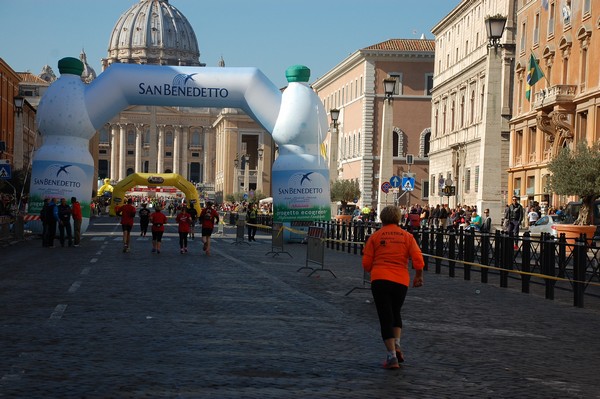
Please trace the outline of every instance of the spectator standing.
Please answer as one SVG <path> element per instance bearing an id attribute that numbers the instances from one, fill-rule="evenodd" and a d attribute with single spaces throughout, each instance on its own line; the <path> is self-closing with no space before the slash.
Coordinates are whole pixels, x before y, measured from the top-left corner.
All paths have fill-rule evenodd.
<path id="1" fill-rule="evenodd" d="M 155 207 L 155 212 L 150 215 L 150 220 L 152 224 L 152 252 L 155 253 L 160 254 L 162 237 L 164 233 L 165 229 L 165 225 L 167 222 L 167 217 L 161 212 L 161 208 L 158 204 Z"/>
<path id="2" fill-rule="evenodd" d="M 190 202 L 190 206 L 187 210 L 187 212 L 191 217 L 191 224 L 190 228 L 191 240 L 194 240 L 195 236 L 195 231 L 194 233 L 196 223 L 198 218 L 198 214 L 197 211 L 194 206 L 194 203 Z"/>
<path id="3" fill-rule="evenodd" d="M 246 215 L 246 220 L 248 227 L 248 241 L 257 241 L 255 240 L 255 236 L 257 229 L 256 225 L 257 223 L 257 211 L 254 204 L 252 203 L 248 204 L 248 209 Z"/>
<path id="4" fill-rule="evenodd" d="M 71 197 L 71 207 L 73 222 L 73 226 L 74 246 L 79 248 L 81 236 L 82 214 L 80 203 L 77 201 L 76 197 Z"/>
<path id="5" fill-rule="evenodd" d="M 187 211 L 185 206 L 182 206 L 179 213 L 177 214 L 176 221 L 178 224 L 178 228 L 180 249 L 180 253 L 186 253 L 188 252 L 187 248 L 187 244 L 188 240 L 187 240 L 191 227 L 191 220 L 192 222 L 191 216 Z"/>
<path id="6" fill-rule="evenodd" d="M 492 220 L 488 213 L 490 213 L 489 208 L 484 209 L 484 214 L 482 223 L 481 232 L 489 233 L 491 232 L 491 228 Z"/>
<path id="7" fill-rule="evenodd" d="M 133 204 L 132 198 L 129 198 L 126 204 L 116 208 L 117 215 L 121 215 L 121 222 L 123 234 L 123 252 L 129 252 L 130 248 L 130 237 L 132 228 L 134 223 L 134 219 L 136 214 L 136 210 Z"/>
<path id="8" fill-rule="evenodd" d="M 150 216 L 151 212 L 150 211 L 147 207 L 147 202 L 146 204 L 145 202 L 141 204 L 141 208 L 138 212 L 140 220 L 140 227 L 141 231 L 140 236 L 145 237 L 146 237 L 147 231 L 149 224 Z"/>
<path id="9" fill-rule="evenodd" d="M 362 260 L 362 266 L 371 276 L 371 289 L 379 318 L 381 335 L 387 350 L 387 357 L 382 367 L 389 369 L 399 369 L 399 363 L 404 361 L 400 343 L 402 328 L 401 310 L 405 299 L 410 281 L 410 274 L 407 261 L 411 258 L 413 267 L 417 271 L 413 280 L 413 287 L 419 287 L 423 285 L 423 274 L 424 262 L 422 254 L 412 234 L 399 227 L 400 217 L 399 209 L 394 206 L 387 206 L 381 211 L 380 218 L 383 225 L 381 229 L 371 235 L 366 243 Z"/>
<path id="10" fill-rule="evenodd" d="M 515 237 L 519 237 L 519 229 L 521 224 L 524 217 L 524 208 L 520 205 L 518 197 L 514 196 L 512 198 L 512 202 L 508 209 L 509 223 L 507 232 Z M 518 249 L 518 247 L 515 243 L 514 250 Z"/>
<path id="11" fill-rule="evenodd" d="M 203 249 L 206 253 L 206 255 L 210 256 L 210 238 L 212 234 L 214 228 L 214 224 L 219 222 L 219 216 L 217 211 L 213 208 L 213 204 L 211 202 L 207 202 L 206 207 L 202 211 L 200 215 L 200 219 L 202 227 L 202 233 Z"/>
<path id="12" fill-rule="evenodd" d="M 65 198 L 62 198 L 60 203 L 57 208 L 58 218 L 58 223 L 60 238 L 60 243 L 63 248 L 65 245 L 65 232 L 66 234 L 66 238 L 68 241 L 68 245 L 70 248 L 73 244 L 72 232 L 71 223 L 71 219 L 72 211 L 70 207 L 67 203 Z"/>
<path id="13" fill-rule="evenodd" d="M 528 226 L 531 226 L 535 224 L 539 218 L 539 214 L 537 210 L 533 206 L 529 208 L 528 217 Z"/>

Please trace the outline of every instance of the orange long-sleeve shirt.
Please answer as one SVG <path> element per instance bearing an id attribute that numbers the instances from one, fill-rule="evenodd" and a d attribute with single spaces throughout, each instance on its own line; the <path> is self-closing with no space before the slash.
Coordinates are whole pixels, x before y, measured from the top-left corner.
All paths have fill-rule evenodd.
<path id="1" fill-rule="evenodd" d="M 365 271 L 370 272 L 371 276 L 371 281 L 380 280 L 387 280 L 408 286 L 410 283 L 410 274 L 408 268 L 408 259 L 412 259 L 413 269 L 420 270 L 424 268 L 424 261 L 421 251 L 412 235 L 396 225 L 391 224 L 384 226 L 379 230 L 370 236 L 365 246 L 362 261 L 362 265 Z"/>

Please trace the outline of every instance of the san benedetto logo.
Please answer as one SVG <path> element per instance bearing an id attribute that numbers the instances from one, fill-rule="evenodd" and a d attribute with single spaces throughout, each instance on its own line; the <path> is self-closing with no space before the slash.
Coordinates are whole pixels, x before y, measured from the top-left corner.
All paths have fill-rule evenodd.
<path id="1" fill-rule="evenodd" d="M 188 97 L 215 98 L 226 98 L 230 94 L 226 88 L 212 87 L 202 87 L 194 80 L 194 76 L 199 73 L 192 73 L 190 74 L 177 74 L 173 79 L 172 83 L 167 83 L 160 85 L 148 84 L 141 81 L 138 85 L 138 94 L 142 95 L 159 96 Z"/>
<path id="2" fill-rule="evenodd" d="M 323 188 L 320 184 L 323 176 L 313 171 L 309 172 L 303 172 L 295 173 L 288 179 L 288 187 L 283 187 L 278 190 L 280 195 L 285 194 L 323 194 Z"/>
<path id="3" fill-rule="evenodd" d="M 56 164 L 51 164 L 46 170 L 43 177 L 34 177 L 34 184 L 38 185 L 75 188 L 81 187 L 80 179 L 81 177 L 81 169 L 71 164 Z"/>

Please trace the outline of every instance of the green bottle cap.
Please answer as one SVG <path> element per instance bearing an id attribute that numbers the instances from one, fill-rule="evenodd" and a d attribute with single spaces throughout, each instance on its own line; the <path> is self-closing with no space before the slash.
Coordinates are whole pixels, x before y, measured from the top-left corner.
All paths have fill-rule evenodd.
<path id="1" fill-rule="evenodd" d="M 60 74 L 71 74 L 81 76 L 83 72 L 84 68 L 83 63 L 79 59 L 71 57 L 67 57 L 62 59 L 58 61 L 58 66 Z"/>
<path id="2" fill-rule="evenodd" d="M 286 77 L 288 82 L 308 82 L 310 77 L 310 70 L 308 67 L 301 65 L 294 65 L 287 68 L 286 73 Z"/>

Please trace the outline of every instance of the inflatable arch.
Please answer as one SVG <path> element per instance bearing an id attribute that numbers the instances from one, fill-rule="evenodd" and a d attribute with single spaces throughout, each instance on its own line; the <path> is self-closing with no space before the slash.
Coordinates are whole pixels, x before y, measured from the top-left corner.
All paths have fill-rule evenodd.
<path id="1" fill-rule="evenodd" d="M 313 206 L 318 203 L 318 208 L 329 209 L 329 179 L 327 169 L 319 152 L 319 145 L 324 139 L 328 129 L 326 113 L 322 103 L 308 85 L 310 70 L 303 66 L 294 66 L 285 71 L 289 84 L 284 95 L 258 68 L 164 66 L 129 64 L 113 64 L 88 86 L 80 80 L 84 65 L 76 58 L 68 57 L 60 60 L 58 65 L 61 76 L 46 91 L 39 104 L 37 115 L 38 128 L 44 142 L 33 157 L 29 209 L 29 214 L 39 214 L 45 197 L 69 198 L 74 196 L 80 199 L 83 212 L 82 232 L 86 230 L 89 220 L 89 203 L 95 178 L 93 159 L 88 149 L 89 139 L 111 118 L 130 105 L 233 108 L 242 109 L 273 136 L 274 141 L 279 145 L 281 161 L 274 161 L 273 191 L 281 191 L 286 196 L 273 200 L 282 202 L 291 221 L 299 214 L 296 208 L 316 210 Z M 175 183 L 192 195 L 182 178 Z M 286 170 L 279 179 L 275 179 L 278 169 Z M 297 175 L 308 176 L 300 181 L 296 179 Z M 122 194 L 113 192 L 113 197 L 122 198 Z M 140 178 L 140 174 L 123 180 Z M 278 190 L 277 183 L 286 186 Z"/>
<path id="2" fill-rule="evenodd" d="M 120 205 L 124 202 L 126 191 L 137 185 L 145 185 L 150 187 L 169 186 L 175 187 L 184 193 L 186 197 L 186 203 L 188 208 L 193 206 L 196 210 L 199 216 L 201 210 L 198 193 L 194 185 L 178 174 L 171 173 L 165 174 L 133 173 L 114 186 L 113 191 L 111 204 L 109 210 L 109 215 L 116 216 L 116 207 Z"/>

